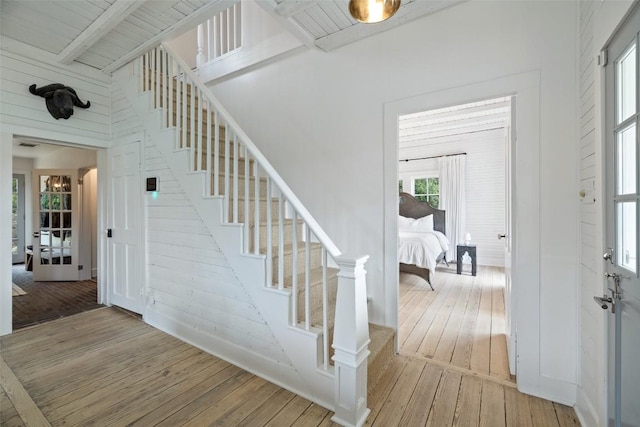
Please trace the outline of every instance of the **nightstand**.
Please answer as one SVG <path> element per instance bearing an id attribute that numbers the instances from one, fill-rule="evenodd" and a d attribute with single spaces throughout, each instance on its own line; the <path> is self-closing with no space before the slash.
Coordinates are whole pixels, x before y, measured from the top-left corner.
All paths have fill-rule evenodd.
<path id="1" fill-rule="evenodd" d="M 462 259 L 464 254 L 467 253 L 471 259 L 472 267 L 472 276 L 476 276 L 477 272 L 477 263 L 476 244 L 457 244 L 457 274 L 462 274 Z"/>

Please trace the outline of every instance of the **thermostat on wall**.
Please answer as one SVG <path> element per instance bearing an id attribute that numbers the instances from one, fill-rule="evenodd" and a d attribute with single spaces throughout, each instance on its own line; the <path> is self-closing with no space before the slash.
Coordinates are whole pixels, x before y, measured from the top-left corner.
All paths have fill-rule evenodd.
<path id="1" fill-rule="evenodd" d="M 158 181 L 157 177 L 150 177 L 146 179 L 146 191 L 149 192 L 154 192 L 158 191 Z"/>

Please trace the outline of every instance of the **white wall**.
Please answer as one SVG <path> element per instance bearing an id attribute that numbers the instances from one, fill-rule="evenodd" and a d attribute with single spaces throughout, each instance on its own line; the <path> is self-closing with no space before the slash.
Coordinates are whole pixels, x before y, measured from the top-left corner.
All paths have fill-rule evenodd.
<path id="1" fill-rule="evenodd" d="M 421 144 L 417 141 L 412 141 L 412 148 L 400 148 L 399 159 L 409 159 L 466 152 L 465 188 L 466 222 L 463 232 L 470 232 L 472 241 L 478 245 L 477 259 L 479 265 L 504 266 L 504 242 L 497 239 L 497 234 L 505 234 L 505 129 L 499 129 L 435 139 Z M 438 177 L 438 159 L 419 160 L 399 163 L 399 177 L 420 176 L 420 172 L 430 172 Z M 409 186 L 411 181 L 406 180 L 404 185 Z"/>
<path id="2" fill-rule="evenodd" d="M 109 86 L 107 76 L 87 67 L 54 65 L 43 60 L 51 56 L 27 48 L 19 42 L 3 37 L 2 42 L 3 48 L 0 52 L 0 89 L 2 93 L 2 101 L 0 111 L 0 124 L 67 134 L 106 141 L 110 141 L 110 128 Z M 51 116 L 46 107 L 44 98 L 31 94 L 28 89 L 30 85 L 36 84 L 38 88 L 53 83 L 61 83 L 73 88 L 83 102 L 91 101 L 88 109 L 74 107 L 74 115 L 67 119 L 56 119 Z M 32 53 L 34 57 L 29 57 L 27 53 Z"/>
<path id="3" fill-rule="evenodd" d="M 597 56 L 632 5 L 632 1 L 604 1 L 600 2 L 580 0 L 578 9 L 579 23 L 579 109 L 577 113 L 579 130 L 579 143 L 577 157 L 580 165 L 578 175 L 581 189 L 589 189 L 595 184 L 596 202 L 580 205 L 580 341 L 580 378 L 577 399 L 576 411 L 583 425 L 607 425 L 606 379 L 607 375 L 607 320 L 609 314 L 594 304 L 592 297 L 603 293 L 607 289 L 603 277 L 604 270 L 602 258 L 605 249 L 603 228 L 604 218 L 604 179 L 603 172 L 605 133 L 604 126 L 603 81 L 604 71 L 596 62 Z"/>
<path id="4" fill-rule="evenodd" d="M 575 386 L 577 379 L 577 213 L 576 186 L 575 102 L 576 14 L 574 1 L 468 2 L 328 53 L 311 50 L 215 86 L 214 91 L 283 176 L 336 243 L 346 253 L 372 255 L 366 266 L 369 295 L 373 298 L 371 321 L 392 324 L 392 314 L 385 312 L 385 286 L 394 287 L 393 280 L 385 280 L 384 262 L 385 252 L 384 225 L 396 219 L 384 216 L 383 106 L 388 102 L 413 96 L 536 70 L 540 76 L 540 178 L 540 222 L 539 251 L 534 255 L 540 259 L 540 313 L 539 337 L 541 393 L 570 402 L 575 401 Z M 564 391 L 543 390 L 560 384 Z"/>
<path id="5" fill-rule="evenodd" d="M 0 124 L 2 131 L 0 135 L 0 197 L 0 229 L 0 335 L 10 333 L 12 329 L 11 268 L 10 235 L 7 231 L 11 220 L 11 182 L 13 150 L 13 141 L 16 136 L 44 139 L 99 148 L 110 145 L 110 77 L 92 68 L 77 64 L 66 66 L 58 64 L 56 56 L 42 50 L 28 46 L 18 41 L 2 37 L 0 55 Z M 75 114 L 68 120 L 55 120 L 46 109 L 44 99 L 29 93 L 28 88 L 31 84 L 43 85 L 56 82 L 63 83 L 76 89 L 82 101 L 91 101 L 91 109 L 76 109 Z"/>

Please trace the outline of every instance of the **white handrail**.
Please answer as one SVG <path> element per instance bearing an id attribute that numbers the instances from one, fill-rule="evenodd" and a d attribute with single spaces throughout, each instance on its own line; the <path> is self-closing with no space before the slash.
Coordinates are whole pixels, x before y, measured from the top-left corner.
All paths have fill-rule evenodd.
<path id="1" fill-rule="evenodd" d="M 282 193 L 298 215 L 307 225 L 318 240 L 326 249 L 329 254 L 334 258 L 340 256 L 341 252 L 282 178 L 275 169 L 231 115 L 223 106 L 213 94 L 207 86 L 201 83 L 199 78 L 192 72 L 188 66 L 166 43 L 160 44 L 164 50 L 172 56 L 174 61 L 180 66 L 182 72 L 191 79 L 192 84 L 198 88 L 206 97 L 215 110 L 229 126 L 259 164 L 261 168 L 265 173 Z"/>

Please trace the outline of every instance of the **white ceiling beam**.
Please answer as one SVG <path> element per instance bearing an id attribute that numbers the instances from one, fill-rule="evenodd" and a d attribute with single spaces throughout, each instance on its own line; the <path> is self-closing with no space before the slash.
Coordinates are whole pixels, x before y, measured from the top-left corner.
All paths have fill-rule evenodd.
<path id="1" fill-rule="evenodd" d="M 316 40 L 315 45 L 321 49 L 328 52 L 345 45 L 349 44 L 378 33 L 400 26 L 410 21 L 445 9 L 470 0 L 407 0 L 402 2 L 401 6 L 397 13 L 390 19 L 374 24 L 365 24 L 357 23 L 349 27 Z"/>
<path id="2" fill-rule="evenodd" d="M 64 49 L 58 55 L 58 62 L 66 65 L 70 64 L 103 37 L 118 25 L 145 2 L 145 0 L 117 0 L 105 11 L 81 33 Z"/>
<path id="3" fill-rule="evenodd" d="M 104 73 L 110 74 L 160 43 L 180 34 L 189 29 L 193 28 L 207 19 L 228 8 L 241 0 L 210 0 L 203 6 L 197 9 L 190 15 L 178 22 L 162 31 L 155 36 L 132 51 L 102 69 Z"/>
<path id="4" fill-rule="evenodd" d="M 316 5 L 316 2 L 312 0 L 285 0 L 276 5 L 275 9 L 277 14 L 284 17 L 290 17 L 305 10 L 310 7 Z"/>

